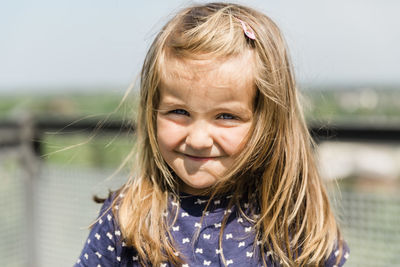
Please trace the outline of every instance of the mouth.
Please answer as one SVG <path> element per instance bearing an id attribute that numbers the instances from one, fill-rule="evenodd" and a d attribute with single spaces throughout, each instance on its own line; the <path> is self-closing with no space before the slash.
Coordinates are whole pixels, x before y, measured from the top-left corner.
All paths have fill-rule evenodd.
<path id="1" fill-rule="evenodd" d="M 216 158 L 218 157 L 207 157 L 195 156 L 186 154 L 182 154 L 189 159 L 194 161 L 198 161 L 203 162 L 215 159 Z"/>

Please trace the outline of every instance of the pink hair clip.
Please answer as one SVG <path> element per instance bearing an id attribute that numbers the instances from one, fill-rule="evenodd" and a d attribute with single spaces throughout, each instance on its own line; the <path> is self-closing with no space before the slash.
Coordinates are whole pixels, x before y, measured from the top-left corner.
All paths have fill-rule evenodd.
<path id="1" fill-rule="evenodd" d="M 242 26 L 244 32 L 247 37 L 253 40 L 255 40 L 256 39 L 255 34 L 252 28 L 245 23 L 245 22 L 239 19 L 238 19 L 240 22 Z"/>

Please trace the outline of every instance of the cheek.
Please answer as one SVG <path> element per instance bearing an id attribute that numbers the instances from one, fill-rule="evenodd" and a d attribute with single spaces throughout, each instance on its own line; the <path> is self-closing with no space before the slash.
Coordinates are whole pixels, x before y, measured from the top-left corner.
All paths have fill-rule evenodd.
<path id="1" fill-rule="evenodd" d="M 161 150 L 168 150 L 173 149 L 177 146 L 178 146 L 181 141 L 183 137 L 183 132 L 181 128 L 181 127 L 170 121 L 161 118 L 157 118 L 157 141 Z"/>
<path id="2" fill-rule="evenodd" d="M 227 131 L 221 136 L 222 144 L 224 150 L 227 154 L 232 155 L 240 152 L 243 148 L 246 143 L 245 141 L 248 133 L 250 129 L 250 125 L 246 125 L 246 126 L 233 129 L 229 129 L 229 131 Z"/>

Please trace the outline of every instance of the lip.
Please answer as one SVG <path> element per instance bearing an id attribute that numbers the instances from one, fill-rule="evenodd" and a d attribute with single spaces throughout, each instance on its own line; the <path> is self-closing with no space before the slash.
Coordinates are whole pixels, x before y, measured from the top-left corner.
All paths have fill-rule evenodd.
<path id="1" fill-rule="evenodd" d="M 202 157 L 189 155 L 187 154 L 182 154 L 189 159 L 194 161 L 198 161 L 203 162 L 215 159 L 217 157 Z"/>

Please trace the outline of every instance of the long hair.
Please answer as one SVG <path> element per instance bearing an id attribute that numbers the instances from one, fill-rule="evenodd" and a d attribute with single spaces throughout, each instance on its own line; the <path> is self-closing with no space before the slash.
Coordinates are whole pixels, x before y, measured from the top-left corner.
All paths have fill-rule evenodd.
<path id="1" fill-rule="evenodd" d="M 178 256 L 170 231 L 170 221 L 165 217 L 169 198 L 177 198 L 179 193 L 179 183 L 161 156 L 156 140 L 157 126 L 156 128 L 157 110 L 160 101 L 159 84 L 170 57 L 185 58 L 207 55 L 211 58 L 219 58 L 237 56 L 246 51 L 254 52 L 255 64 L 254 81 L 257 91 L 254 101 L 254 121 L 245 146 L 232 168 L 210 189 L 213 195 L 228 191 L 233 193 L 232 204 L 238 204 L 241 197 L 255 199 L 258 217 L 245 217 L 254 223 L 256 231 L 256 240 L 261 242 L 261 251 L 263 258 L 267 249 L 286 266 L 320 265 L 338 243 L 341 249 L 340 234 L 331 209 L 327 195 L 319 175 L 313 153 L 313 144 L 305 123 L 298 101 L 296 85 L 285 42 L 279 29 L 269 17 L 253 9 L 235 4 L 219 3 L 212 3 L 183 9 L 168 22 L 156 37 L 148 52 L 141 72 L 139 113 L 137 123 L 137 164 L 135 172 L 121 190 L 125 196 L 120 201 L 118 210 L 114 209 L 126 244 L 135 248 L 143 264 L 159 265 L 162 261 L 169 261 L 175 265 L 185 262 Z M 241 21 L 247 24 L 255 33 L 255 39 L 250 39 L 244 34 Z"/>

